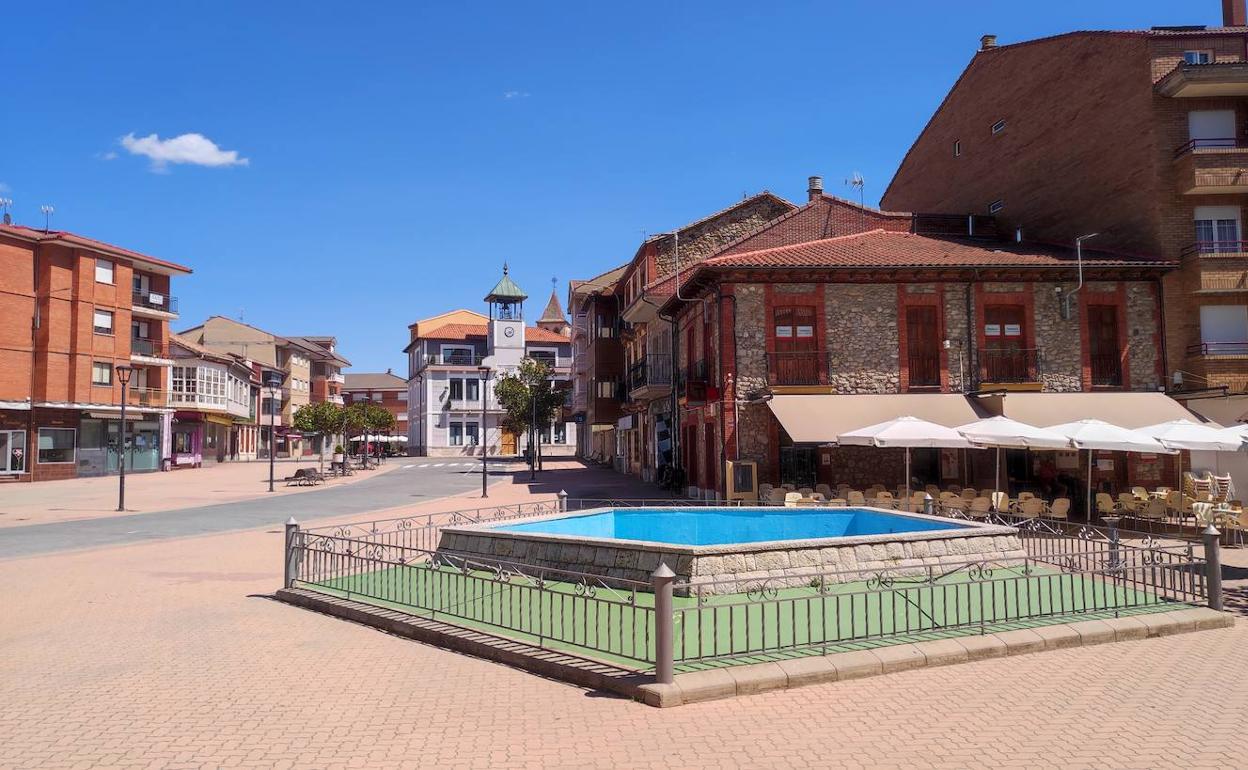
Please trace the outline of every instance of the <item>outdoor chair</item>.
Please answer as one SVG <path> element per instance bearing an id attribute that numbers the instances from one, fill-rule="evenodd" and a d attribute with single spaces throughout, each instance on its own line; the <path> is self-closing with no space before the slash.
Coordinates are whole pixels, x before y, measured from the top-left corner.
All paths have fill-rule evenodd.
<path id="1" fill-rule="evenodd" d="M 1153 499 L 1143 503 L 1137 508 L 1136 515 L 1142 519 L 1151 522 L 1164 522 L 1166 518 L 1166 505 L 1165 501 L 1158 499 Z"/>
<path id="2" fill-rule="evenodd" d="M 878 491 L 874 499 L 874 503 L 876 507 L 887 508 L 894 508 L 894 498 L 891 492 L 883 491 Z"/>
<path id="3" fill-rule="evenodd" d="M 863 492 L 856 490 L 850 490 L 846 497 L 849 505 L 857 507 L 866 506 L 866 499 Z"/>
<path id="4" fill-rule="evenodd" d="M 775 488 L 770 491 L 767 502 L 774 504 L 779 504 L 781 505 L 785 503 L 788 492 L 782 488 Z"/>
<path id="5" fill-rule="evenodd" d="M 940 490 L 938 486 L 934 484 L 926 484 L 925 489 L 926 493 L 930 494 L 933 498 L 937 498 L 940 494 Z"/>
<path id="6" fill-rule="evenodd" d="M 795 485 L 791 483 L 785 483 L 781 484 L 781 488 L 787 491 L 796 491 Z"/>
<path id="7" fill-rule="evenodd" d="M 993 509 L 999 512 L 1009 511 L 1013 504 L 1008 494 L 1004 492 L 994 492 L 988 497 L 992 502 Z"/>
<path id="8" fill-rule="evenodd" d="M 849 493 L 852 488 L 847 484 L 842 483 L 837 485 L 836 493 L 837 497 L 843 498 L 847 498 Z"/>
<path id="9" fill-rule="evenodd" d="M 831 488 L 828 484 L 820 483 L 815 485 L 815 492 L 822 494 L 825 498 L 829 498 L 833 496 L 833 492 Z"/>
<path id="10" fill-rule="evenodd" d="M 1231 512 L 1223 518 L 1221 525 L 1230 543 L 1242 546 L 1245 541 L 1245 532 L 1248 531 L 1248 513 L 1241 508 Z"/>
<path id="11" fill-rule="evenodd" d="M 1045 502 L 1041 499 L 1033 496 L 1026 499 L 1021 499 L 1017 506 L 1016 515 L 1025 518 L 1031 519 L 1043 517 L 1046 513 L 1045 508 Z"/>
<path id="12" fill-rule="evenodd" d="M 812 496 L 814 491 L 811 487 L 801 487 L 796 491 L 803 497 L 808 498 Z"/>
<path id="13" fill-rule="evenodd" d="M 925 508 L 927 499 L 930 493 L 925 491 L 916 491 L 912 493 L 910 500 L 910 511 L 915 512 L 923 512 Z"/>
<path id="14" fill-rule="evenodd" d="M 1096 494 L 1095 499 L 1096 513 L 1101 516 L 1115 516 L 1119 515 L 1119 511 L 1113 499 L 1108 493 L 1101 492 Z"/>
<path id="15" fill-rule="evenodd" d="M 1137 512 L 1139 500 L 1131 493 L 1125 492 L 1118 495 L 1117 507 L 1120 511 L 1129 515 L 1133 515 Z"/>
<path id="16" fill-rule="evenodd" d="M 971 502 L 967 514 L 974 518 L 987 518 L 991 513 L 991 501 L 986 497 L 975 497 Z"/>
<path id="17" fill-rule="evenodd" d="M 1148 493 L 1146 488 L 1142 486 L 1132 486 L 1131 491 L 1132 495 L 1138 500 L 1146 500 L 1150 499 L 1150 495 Z"/>
<path id="18" fill-rule="evenodd" d="M 961 496 L 964 500 L 969 501 L 973 500 L 979 496 L 976 490 L 970 487 L 966 487 L 961 490 Z"/>
<path id="19" fill-rule="evenodd" d="M 801 494 L 795 491 L 785 492 L 784 500 L 783 502 L 786 507 L 796 507 L 803 498 Z"/>
<path id="20" fill-rule="evenodd" d="M 1047 515 L 1051 518 L 1057 519 L 1068 520 L 1071 506 L 1071 499 L 1063 497 L 1057 498 L 1051 504 Z"/>
<path id="21" fill-rule="evenodd" d="M 812 492 L 808 497 L 809 500 L 813 502 L 818 504 L 822 504 L 826 503 L 828 499 L 826 495 L 820 492 Z"/>
<path id="22" fill-rule="evenodd" d="M 940 492 L 938 504 L 942 510 L 961 510 L 963 501 L 959 495 L 949 491 Z"/>
<path id="23" fill-rule="evenodd" d="M 960 485 L 955 484 L 951 484 L 946 486 L 946 491 L 947 491 L 955 495 L 960 495 L 962 489 Z"/>
<path id="24" fill-rule="evenodd" d="M 759 484 L 758 491 L 758 495 L 760 499 L 766 499 L 774 487 L 772 484 L 767 483 Z"/>

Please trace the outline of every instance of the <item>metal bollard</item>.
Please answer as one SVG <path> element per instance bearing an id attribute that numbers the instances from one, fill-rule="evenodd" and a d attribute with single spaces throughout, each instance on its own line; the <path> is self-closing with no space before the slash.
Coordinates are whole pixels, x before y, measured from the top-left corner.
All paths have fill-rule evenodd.
<path id="1" fill-rule="evenodd" d="M 1220 552 L 1220 532 L 1211 522 L 1202 533 L 1207 567 L 1207 578 L 1208 606 L 1212 609 L 1219 611 L 1223 610 L 1222 572 Z"/>
<path id="2" fill-rule="evenodd" d="M 935 515 L 935 511 L 934 500 L 930 493 L 925 493 L 923 504 L 923 513 L 927 515 Z"/>
<path id="3" fill-rule="evenodd" d="M 293 588 L 294 581 L 297 573 L 296 557 L 293 545 L 295 534 L 300 527 L 292 515 L 285 524 L 284 571 L 283 588 Z"/>
<path id="4" fill-rule="evenodd" d="M 651 575 L 655 610 L 655 652 L 656 682 L 662 684 L 672 684 L 674 680 L 674 640 L 673 585 L 675 573 L 662 561 L 659 566 Z"/>
<path id="5" fill-rule="evenodd" d="M 565 490 L 561 490 L 557 495 L 558 501 L 558 510 L 565 513 L 568 509 L 568 494 Z"/>
<path id="6" fill-rule="evenodd" d="M 1109 555 L 1109 567 L 1116 568 L 1120 562 L 1120 536 L 1118 528 L 1120 517 L 1114 516 L 1104 516 L 1102 520 L 1105 522 L 1108 528 L 1108 535 L 1110 552 Z"/>

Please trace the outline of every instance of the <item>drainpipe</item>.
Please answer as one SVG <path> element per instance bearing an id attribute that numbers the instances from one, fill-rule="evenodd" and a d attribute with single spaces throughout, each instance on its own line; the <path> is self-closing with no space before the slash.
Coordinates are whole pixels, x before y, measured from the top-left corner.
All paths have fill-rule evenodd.
<path id="1" fill-rule="evenodd" d="M 965 354 L 967 358 L 967 367 L 966 372 L 970 374 L 970 382 L 968 387 L 967 377 L 963 375 L 962 387 L 964 392 L 972 392 L 978 389 L 977 377 L 978 371 L 973 355 L 974 325 L 972 302 L 972 284 L 979 279 L 978 270 L 974 270 L 972 277 L 973 280 L 966 283 L 964 293 L 964 299 L 966 326 L 966 337 Z"/>
<path id="2" fill-rule="evenodd" d="M 722 285 L 717 284 L 716 295 L 717 328 L 719 329 L 719 344 L 716 351 L 717 357 L 717 372 L 721 378 L 721 384 L 728 381 L 722 366 L 722 354 L 725 343 L 725 333 L 731 334 L 732 338 L 734 369 L 732 374 L 733 392 L 731 399 L 727 398 L 725 394 L 721 394 L 720 423 L 721 443 L 721 457 L 720 468 L 723 469 L 726 458 L 726 408 L 731 402 L 734 413 L 734 423 L 737 419 L 737 413 L 735 388 L 736 384 L 737 354 L 738 349 L 735 331 L 737 312 L 736 294 L 724 295 L 722 291 Z M 732 329 L 727 331 L 718 323 L 722 316 L 721 309 L 724 298 L 732 301 Z M 729 490 L 729 480 L 724 472 L 723 485 L 723 497 L 727 501 Z M 739 425 L 734 425 L 734 435 L 739 450 Z M 737 451 L 734 459 L 741 460 Z"/>
<path id="3" fill-rule="evenodd" d="M 37 436 L 36 432 L 34 398 L 36 377 L 35 372 L 37 360 L 37 335 L 41 325 L 41 315 L 39 303 L 39 267 L 40 245 L 37 241 L 32 248 L 32 292 L 34 299 L 34 304 L 31 322 L 31 362 L 29 382 L 29 392 L 30 410 L 28 414 L 28 430 L 25 449 L 24 466 L 29 479 L 34 480 L 34 460 L 37 456 L 37 451 L 31 452 L 32 447 L 37 447 Z"/>
<path id="4" fill-rule="evenodd" d="M 1084 286 L 1084 280 L 1082 260 L 1082 241 L 1096 237 L 1100 233 L 1092 233 L 1086 235 L 1080 236 L 1075 239 L 1078 273 L 1078 284 L 1076 288 L 1066 294 L 1065 299 L 1067 314 L 1069 317 L 1072 311 L 1071 306 L 1074 295 L 1078 293 Z"/>
<path id="5" fill-rule="evenodd" d="M 1157 304 L 1158 330 L 1160 341 L 1160 350 L 1163 378 L 1162 384 L 1163 390 L 1168 390 L 1172 374 L 1170 370 L 1168 359 L 1168 349 L 1164 308 L 1163 288 L 1162 277 L 1158 276 L 1154 279 L 1156 290 L 1155 300 Z"/>

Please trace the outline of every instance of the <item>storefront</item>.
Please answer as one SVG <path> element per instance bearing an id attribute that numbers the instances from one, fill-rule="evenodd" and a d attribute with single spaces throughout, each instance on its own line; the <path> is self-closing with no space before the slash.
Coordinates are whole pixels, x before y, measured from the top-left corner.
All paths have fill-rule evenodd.
<path id="1" fill-rule="evenodd" d="M 77 440 L 77 476 L 99 476 L 117 473 L 120 467 L 122 434 L 120 413 L 92 411 L 81 414 Z M 168 417 L 157 412 L 138 412 L 126 415 L 127 433 L 126 472 L 140 472 L 160 470 L 162 466 L 162 423 Z M 49 439 L 49 447 L 55 439 Z"/>

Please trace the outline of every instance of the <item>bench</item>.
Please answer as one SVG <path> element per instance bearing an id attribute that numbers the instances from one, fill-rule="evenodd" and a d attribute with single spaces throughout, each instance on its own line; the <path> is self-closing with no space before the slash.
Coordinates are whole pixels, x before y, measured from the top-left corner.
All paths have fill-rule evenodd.
<path id="1" fill-rule="evenodd" d="M 323 483 L 326 478 L 315 469 L 308 468 L 306 469 L 299 469 L 291 476 L 286 477 L 287 486 L 293 485 L 300 486 L 314 486 L 318 483 Z"/>

